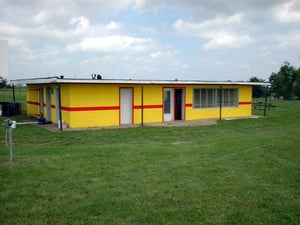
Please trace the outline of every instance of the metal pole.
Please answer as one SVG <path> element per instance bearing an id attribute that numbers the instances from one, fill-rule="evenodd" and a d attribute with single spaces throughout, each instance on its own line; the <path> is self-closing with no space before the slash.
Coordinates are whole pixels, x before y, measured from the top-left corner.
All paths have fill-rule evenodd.
<path id="1" fill-rule="evenodd" d="M 222 85 L 220 85 L 219 92 L 219 98 L 220 102 L 219 107 L 219 120 L 222 120 Z"/>
<path id="2" fill-rule="evenodd" d="M 264 107 L 264 116 L 266 116 L 267 100 L 268 96 L 268 86 L 266 86 L 265 100 Z"/>
<path id="3" fill-rule="evenodd" d="M 13 98 L 13 100 L 14 104 L 16 99 L 15 98 L 15 91 L 14 84 L 12 84 Z"/>
<path id="4" fill-rule="evenodd" d="M 145 125 L 144 124 L 144 87 L 142 84 L 141 89 L 141 126 Z"/>
<path id="5" fill-rule="evenodd" d="M 13 159 L 13 155 L 12 142 L 12 128 L 10 125 L 8 129 L 9 129 L 9 139 L 10 153 L 10 161 L 14 160 Z"/>
<path id="6" fill-rule="evenodd" d="M 62 119 L 61 104 L 61 85 L 59 85 L 58 88 L 58 93 L 59 97 L 58 95 L 59 107 L 59 118 L 60 116 L 59 121 L 60 131 L 64 130 L 63 129 L 62 124 L 63 126 Z"/>

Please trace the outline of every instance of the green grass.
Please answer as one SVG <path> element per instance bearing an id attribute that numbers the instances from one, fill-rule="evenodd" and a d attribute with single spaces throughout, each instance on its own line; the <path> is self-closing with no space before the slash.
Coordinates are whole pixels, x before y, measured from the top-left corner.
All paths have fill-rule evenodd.
<path id="1" fill-rule="evenodd" d="M 50 132 L 36 125 L 20 125 L 13 130 L 14 152 L 14 159 L 12 163 L 8 162 L 9 152 L 4 140 L 5 130 L 1 125 L 0 154 L 0 224 L 250 224 L 300 224 L 300 101 L 275 101 L 276 109 L 267 112 L 267 117 L 256 119 L 245 119 L 219 122 L 218 125 L 198 127 L 151 127 L 64 132 Z M 263 114 L 262 110 L 256 110 L 254 114 Z"/>

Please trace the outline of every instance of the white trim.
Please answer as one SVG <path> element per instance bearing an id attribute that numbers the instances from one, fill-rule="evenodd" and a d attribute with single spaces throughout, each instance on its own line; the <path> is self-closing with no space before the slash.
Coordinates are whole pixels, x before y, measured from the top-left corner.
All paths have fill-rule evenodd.
<path id="1" fill-rule="evenodd" d="M 75 79 L 52 77 L 47 78 L 25 79 L 12 80 L 11 82 L 14 84 L 48 84 L 52 83 L 56 84 L 61 83 L 61 84 L 65 83 L 88 84 L 135 84 L 148 85 L 146 84 L 152 85 L 156 84 L 171 85 L 237 85 L 252 86 L 256 85 L 269 86 L 271 83 L 255 82 L 246 82 L 224 81 L 210 81 L 188 80 L 147 80 L 115 79 Z"/>

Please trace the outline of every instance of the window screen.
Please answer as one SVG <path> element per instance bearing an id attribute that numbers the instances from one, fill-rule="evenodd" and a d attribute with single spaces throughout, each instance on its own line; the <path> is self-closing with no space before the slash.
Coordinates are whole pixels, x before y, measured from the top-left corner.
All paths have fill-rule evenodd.
<path id="1" fill-rule="evenodd" d="M 193 91 L 193 108 L 215 108 L 220 107 L 220 89 L 207 88 L 205 89 L 195 88 Z M 222 107 L 238 107 L 238 89 L 234 88 L 235 89 L 221 89 L 222 93 L 221 99 L 222 101 Z"/>

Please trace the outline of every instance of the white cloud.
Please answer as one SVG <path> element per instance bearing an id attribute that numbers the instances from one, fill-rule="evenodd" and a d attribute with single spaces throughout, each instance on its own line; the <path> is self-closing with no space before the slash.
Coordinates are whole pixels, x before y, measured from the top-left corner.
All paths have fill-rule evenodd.
<path id="1" fill-rule="evenodd" d="M 158 49 L 158 51 L 150 53 L 149 56 L 150 59 L 153 60 L 159 61 L 166 60 L 174 60 L 178 54 L 178 51 L 167 46 L 163 46 L 161 47 L 157 47 Z"/>
<path id="2" fill-rule="evenodd" d="M 242 29 L 242 14 L 235 14 L 235 15 L 223 18 L 224 17 L 217 17 L 213 19 L 207 20 L 200 22 L 178 20 L 173 24 L 173 28 L 182 34 L 192 36 L 197 36 L 206 39 L 210 40 L 202 46 L 204 50 L 213 50 L 221 48 L 239 48 L 250 43 L 254 41 L 254 39 Z"/>
<path id="3" fill-rule="evenodd" d="M 206 43 L 203 47 L 204 50 L 213 50 L 221 48 L 239 48 L 252 42 L 253 42 L 253 38 L 250 37 L 250 35 L 244 34 L 238 34 L 223 32 L 219 33 L 217 33 L 213 36 L 209 37 L 212 39 L 210 41 Z"/>
<path id="4" fill-rule="evenodd" d="M 211 30 L 219 29 L 225 27 L 231 27 L 233 26 L 241 23 L 241 19 L 242 15 L 241 14 L 237 14 L 232 16 L 226 17 L 217 17 L 213 19 L 209 19 L 202 22 L 187 21 L 183 21 L 182 19 L 177 20 L 173 25 L 174 29 L 181 32 L 185 32 L 188 34 L 192 34 L 202 36 L 204 31 L 204 33 L 206 33 Z"/>
<path id="5" fill-rule="evenodd" d="M 75 43 L 69 44 L 66 48 L 66 50 L 70 52 L 83 51 L 92 51 L 109 53 L 110 52 L 118 52 L 127 50 L 136 51 L 144 51 L 148 49 L 151 49 L 154 45 L 154 44 L 153 40 L 149 39 L 131 37 L 129 36 L 114 35 L 112 36 L 108 36 L 92 38 L 86 38 L 80 42 L 79 43 Z"/>
<path id="6" fill-rule="evenodd" d="M 44 23 L 49 19 L 49 15 L 47 11 L 43 10 L 41 11 L 37 14 L 33 16 L 33 20 L 34 22 L 39 24 Z"/>
<path id="7" fill-rule="evenodd" d="M 260 50 L 259 56 L 263 56 L 270 55 L 270 50 L 268 46 L 263 46 Z"/>
<path id="8" fill-rule="evenodd" d="M 281 48 L 294 48 L 299 49 L 300 47 L 300 30 L 294 30 L 287 33 L 288 34 L 282 35 L 282 36 L 278 38 L 280 42 L 278 46 Z"/>
<path id="9" fill-rule="evenodd" d="M 158 51 L 158 52 L 151 53 L 149 56 L 150 58 L 155 59 L 157 59 L 160 55 L 161 57 L 161 52 Z"/>
<path id="10" fill-rule="evenodd" d="M 75 31 L 79 32 L 83 31 L 89 28 L 90 26 L 90 21 L 84 17 L 82 16 L 80 17 L 72 18 L 70 22 L 71 25 L 75 25 L 76 27 Z"/>
<path id="11" fill-rule="evenodd" d="M 296 7 L 296 2 L 295 0 L 277 6 L 273 8 L 273 12 L 275 16 L 280 22 L 289 23 L 295 23 L 300 22 L 300 10 L 297 11 L 295 5 Z"/>
<path id="12" fill-rule="evenodd" d="M 21 33 L 22 29 L 17 26 L 14 25 L 6 22 L 1 22 L 0 20 L 0 34 L 5 35 L 19 35 Z"/>
<path id="13" fill-rule="evenodd" d="M 121 28 L 121 24 L 118 23 L 114 21 L 109 22 L 111 23 L 106 24 L 106 28 L 112 30 L 116 30 Z"/>

